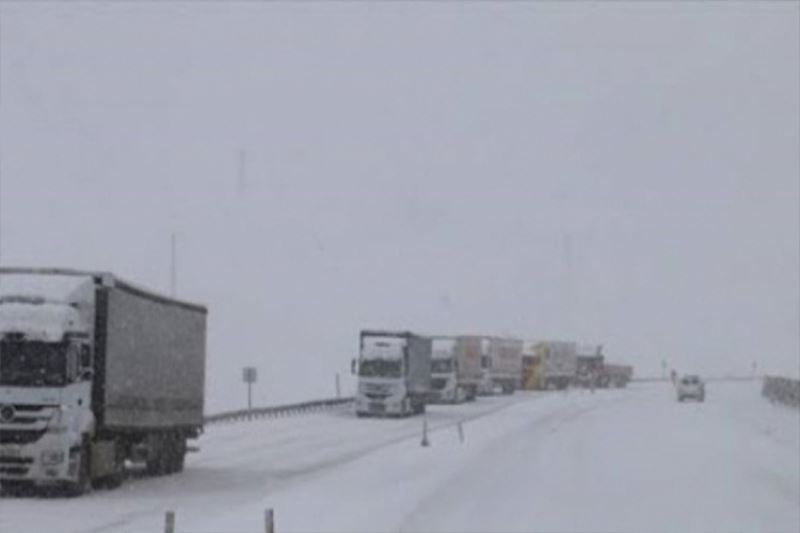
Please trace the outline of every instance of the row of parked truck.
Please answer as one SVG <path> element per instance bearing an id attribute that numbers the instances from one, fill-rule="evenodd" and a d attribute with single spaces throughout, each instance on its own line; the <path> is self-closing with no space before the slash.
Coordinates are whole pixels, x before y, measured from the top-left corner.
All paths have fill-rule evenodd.
<path id="1" fill-rule="evenodd" d="M 401 416 L 422 413 L 429 403 L 460 403 L 474 400 L 478 395 L 512 394 L 517 390 L 565 389 L 571 386 L 591 388 L 624 387 L 633 376 L 633 367 L 606 363 L 601 346 L 581 346 L 574 342 L 560 341 L 526 341 L 507 337 L 472 335 L 448 336 L 422 335 L 407 331 L 364 330 L 360 334 L 359 357 L 352 362 L 352 371 L 358 375 L 358 388 L 356 396 L 356 412 L 358 416 L 379 415 Z"/>
<path id="2" fill-rule="evenodd" d="M 0 488 L 11 493 L 33 486 L 56 487 L 78 495 L 97 485 L 114 486 L 122 482 L 128 464 L 137 465 L 154 476 L 182 471 L 189 440 L 197 437 L 203 430 L 207 308 L 150 291 L 108 273 L 53 269 L 0 267 Z M 600 349 L 584 355 L 574 343 L 552 342 L 527 343 L 517 339 L 483 336 L 423 336 L 408 332 L 362 331 L 360 338 L 360 355 L 353 368 L 360 375 L 356 402 L 358 414 L 409 414 L 423 412 L 428 402 L 465 402 L 483 394 L 512 393 L 518 389 L 562 388 L 575 384 L 590 386 L 624 385 L 632 371 L 604 363 Z"/>

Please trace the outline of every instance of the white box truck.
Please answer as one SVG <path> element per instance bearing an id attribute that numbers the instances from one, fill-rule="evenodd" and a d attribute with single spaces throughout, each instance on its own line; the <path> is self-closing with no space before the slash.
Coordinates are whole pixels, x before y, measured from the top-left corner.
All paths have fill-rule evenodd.
<path id="1" fill-rule="evenodd" d="M 477 336 L 463 335 L 456 338 L 455 348 L 456 370 L 458 383 L 466 392 L 466 397 L 467 401 L 474 401 L 477 396 L 483 374 L 481 362 L 481 338 Z"/>
<path id="2" fill-rule="evenodd" d="M 482 345 L 483 378 L 480 389 L 481 394 L 487 395 L 499 392 L 506 394 L 512 394 L 521 387 L 522 371 L 522 359 L 523 341 L 514 338 L 492 337 L 484 337 Z"/>
<path id="3" fill-rule="evenodd" d="M 359 358 L 353 361 L 353 369 L 358 375 L 358 387 L 355 407 L 357 416 L 406 416 L 425 412 L 425 408 L 431 392 L 431 370 L 432 344 L 430 338 L 404 331 L 365 330 L 360 333 Z"/>
<path id="4" fill-rule="evenodd" d="M 86 492 L 94 484 L 118 485 L 123 480 L 126 461 L 142 462 L 151 475 L 182 471 L 188 439 L 198 437 L 203 427 L 206 331 L 207 308 L 159 295 L 135 286 L 110 274 L 57 269 L 0 268 L 0 486 L 10 493 L 37 486 L 55 486 L 75 495 Z M 68 289 L 55 298 L 42 288 L 55 279 Z M 20 279 L 28 287 L 24 293 L 13 292 Z"/>
<path id="5" fill-rule="evenodd" d="M 565 389 L 573 383 L 577 374 L 577 348 L 575 342 L 561 341 L 544 341 L 536 344 L 535 349 L 536 354 L 540 361 L 541 369 L 541 386 L 545 389 Z"/>

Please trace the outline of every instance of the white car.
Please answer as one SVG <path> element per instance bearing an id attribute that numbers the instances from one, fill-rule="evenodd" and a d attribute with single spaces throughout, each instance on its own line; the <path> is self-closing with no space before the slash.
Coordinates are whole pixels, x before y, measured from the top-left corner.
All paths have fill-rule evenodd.
<path id="1" fill-rule="evenodd" d="M 705 397 L 705 388 L 704 383 L 697 375 L 687 375 L 680 378 L 676 388 L 678 401 L 682 402 L 686 399 L 690 398 L 698 401 L 703 402 Z"/>

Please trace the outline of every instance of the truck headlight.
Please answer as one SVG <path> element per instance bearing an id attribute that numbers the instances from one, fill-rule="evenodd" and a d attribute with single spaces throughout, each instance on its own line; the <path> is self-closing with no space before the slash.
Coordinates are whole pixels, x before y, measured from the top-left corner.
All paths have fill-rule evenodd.
<path id="1" fill-rule="evenodd" d="M 56 465 L 64 462 L 66 457 L 64 451 L 58 450 L 46 450 L 41 453 L 41 462 L 45 465 Z"/>
<path id="2" fill-rule="evenodd" d="M 68 432 L 68 426 L 63 423 L 63 416 L 65 409 L 63 406 L 60 406 L 55 409 L 48 422 L 46 430 L 48 433 L 61 434 Z"/>

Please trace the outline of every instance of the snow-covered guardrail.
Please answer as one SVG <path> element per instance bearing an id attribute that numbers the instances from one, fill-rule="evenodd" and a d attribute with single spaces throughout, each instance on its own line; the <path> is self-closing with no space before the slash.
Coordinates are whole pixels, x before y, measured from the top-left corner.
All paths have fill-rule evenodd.
<path id="1" fill-rule="evenodd" d="M 778 402 L 795 407 L 800 407 L 800 380 L 796 380 L 782 377 L 769 376 L 765 376 L 763 382 L 762 395 L 772 402 Z"/>
<path id="2" fill-rule="evenodd" d="M 354 401 L 354 397 L 339 398 L 318 400 L 286 405 L 251 409 L 245 409 L 220 413 L 212 415 L 207 415 L 203 421 L 207 424 L 248 420 L 263 418 L 289 416 L 301 414 L 328 409 L 349 404 Z"/>

